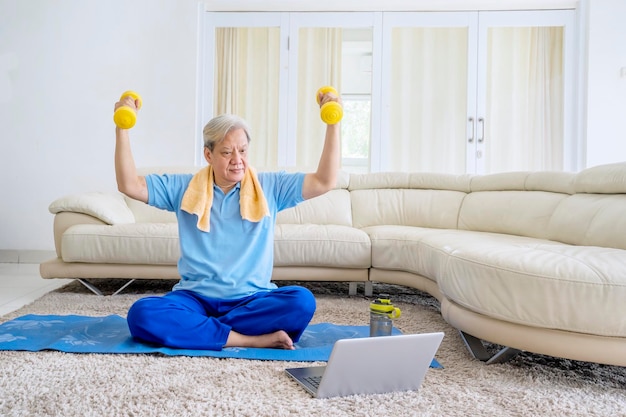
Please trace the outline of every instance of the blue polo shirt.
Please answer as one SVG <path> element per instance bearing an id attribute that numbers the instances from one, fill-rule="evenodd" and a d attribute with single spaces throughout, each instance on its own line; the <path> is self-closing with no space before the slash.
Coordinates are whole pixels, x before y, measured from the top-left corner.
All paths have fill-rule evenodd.
<path id="1" fill-rule="evenodd" d="M 178 269 L 182 279 L 175 285 L 174 290 L 191 290 L 209 298 L 234 299 L 245 297 L 259 291 L 267 291 L 277 287 L 270 281 L 273 267 L 274 237 L 275 220 L 278 211 L 292 207 L 303 201 L 302 192 L 304 173 L 262 172 L 257 175 L 268 204 L 270 215 L 257 223 L 242 219 L 239 204 L 240 183 L 225 195 L 219 187 L 215 186 L 210 218 L 210 232 L 203 232 L 197 228 L 197 216 L 181 210 L 183 196 L 192 178 L 192 174 L 158 175 L 146 175 L 149 205 L 175 212 L 177 216 L 181 256 L 178 262 Z"/>

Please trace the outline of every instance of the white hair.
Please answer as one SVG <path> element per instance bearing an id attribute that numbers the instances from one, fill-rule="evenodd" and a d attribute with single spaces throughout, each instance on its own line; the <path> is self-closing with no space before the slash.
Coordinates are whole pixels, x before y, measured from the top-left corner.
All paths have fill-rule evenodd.
<path id="1" fill-rule="evenodd" d="M 251 137 L 250 139 L 249 127 L 246 121 L 242 118 L 238 116 L 230 114 L 222 114 L 211 119 L 205 126 L 203 130 L 204 146 L 212 152 L 216 144 L 217 144 L 224 140 L 226 134 L 232 130 L 242 128 L 246 135 L 248 143 L 250 143 Z"/>

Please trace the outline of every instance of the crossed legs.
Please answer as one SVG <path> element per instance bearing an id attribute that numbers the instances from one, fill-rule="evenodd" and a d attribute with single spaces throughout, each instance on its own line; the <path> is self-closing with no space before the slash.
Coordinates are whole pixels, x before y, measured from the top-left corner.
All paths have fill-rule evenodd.
<path id="1" fill-rule="evenodd" d="M 170 292 L 164 296 L 148 297 L 140 299 L 131 306 L 127 319 L 131 334 L 138 339 L 164 346 L 179 348 L 220 350 L 224 347 L 236 346 L 243 347 L 267 347 L 293 349 L 293 343 L 298 341 L 315 312 L 315 298 L 309 290 L 298 286 L 287 286 L 266 292 L 260 292 L 238 300 L 224 300 L 208 298 L 192 292 L 182 290 Z"/>

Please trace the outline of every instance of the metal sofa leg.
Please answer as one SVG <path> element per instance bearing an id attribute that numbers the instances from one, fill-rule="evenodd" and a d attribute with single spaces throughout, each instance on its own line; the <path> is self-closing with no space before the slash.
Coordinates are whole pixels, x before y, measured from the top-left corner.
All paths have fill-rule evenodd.
<path id="1" fill-rule="evenodd" d="M 508 347 L 505 347 L 502 349 L 488 360 L 486 363 L 487 365 L 492 364 L 499 363 L 503 363 L 507 362 L 519 354 L 521 351 L 517 349 Z"/>
<path id="2" fill-rule="evenodd" d="M 349 282 L 349 295 L 356 295 L 357 293 L 357 282 Z"/>
<path id="3" fill-rule="evenodd" d="M 104 296 L 104 295 L 98 288 L 88 281 L 87 280 L 78 278 L 77 280 L 83 285 L 95 294 L 100 296 Z M 134 279 L 130 279 L 122 286 L 116 291 L 111 295 L 116 295 L 120 293 L 136 280 Z"/>
<path id="4" fill-rule="evenodd" d="M 367 296 L 372 296 L 373 290 L 373 285 L 371 281 L 365 281 L 364 284 L 364 295 Z M 357 295 L 358 289 L 358 282 L 349 282 L 349 295 Z"/>
<path id="5" fill-rule="evenodd" d="M 105 295 L 99 290 L 99 289 L 89 282 L 83 279 L 80 279 L 79 277 L 78 281 L 87 288 L 95 294 L 101 296 Z"/>
<path id="6" fill-rule="evenodd" d="M 373 295 L 373 285 L 372 281 L 366 281 L 364 284 L 364 295 L 369 297 Z"/>
<path id="7" fill-rule="evenodd" d="M 521 352 L 520 350 L 508 347 L 505 347 L 492 356 L 488 352 L 485 348 L 481 340 L 473 336 L 462 331 L 459 331 L 462 339 L 473 357 L 488 364 L 501 363 L 507 362 Z"/>
<path id="8" fill-rule="evenodd" d="M 116 295 L 120 293 L 135 281 L 135 279 L 131 279 L 111 295 Z"/>

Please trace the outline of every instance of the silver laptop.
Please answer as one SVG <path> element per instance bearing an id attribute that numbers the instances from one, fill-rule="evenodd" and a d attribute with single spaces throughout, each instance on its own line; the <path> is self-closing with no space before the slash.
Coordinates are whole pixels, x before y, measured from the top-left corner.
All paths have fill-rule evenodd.
<path id="1" fill-rule="evenodd" d="M 323 398 L 361 394 L 385 393 L 399 391 L 418 390 L 445 334 L 443 332 L 432 333 L 358 338 L 354 339 L 340 339 L 334 345 L 327 365 L 298 368 L 286 368 L 286 372 L 306 389 L 314 397 Z"/>

